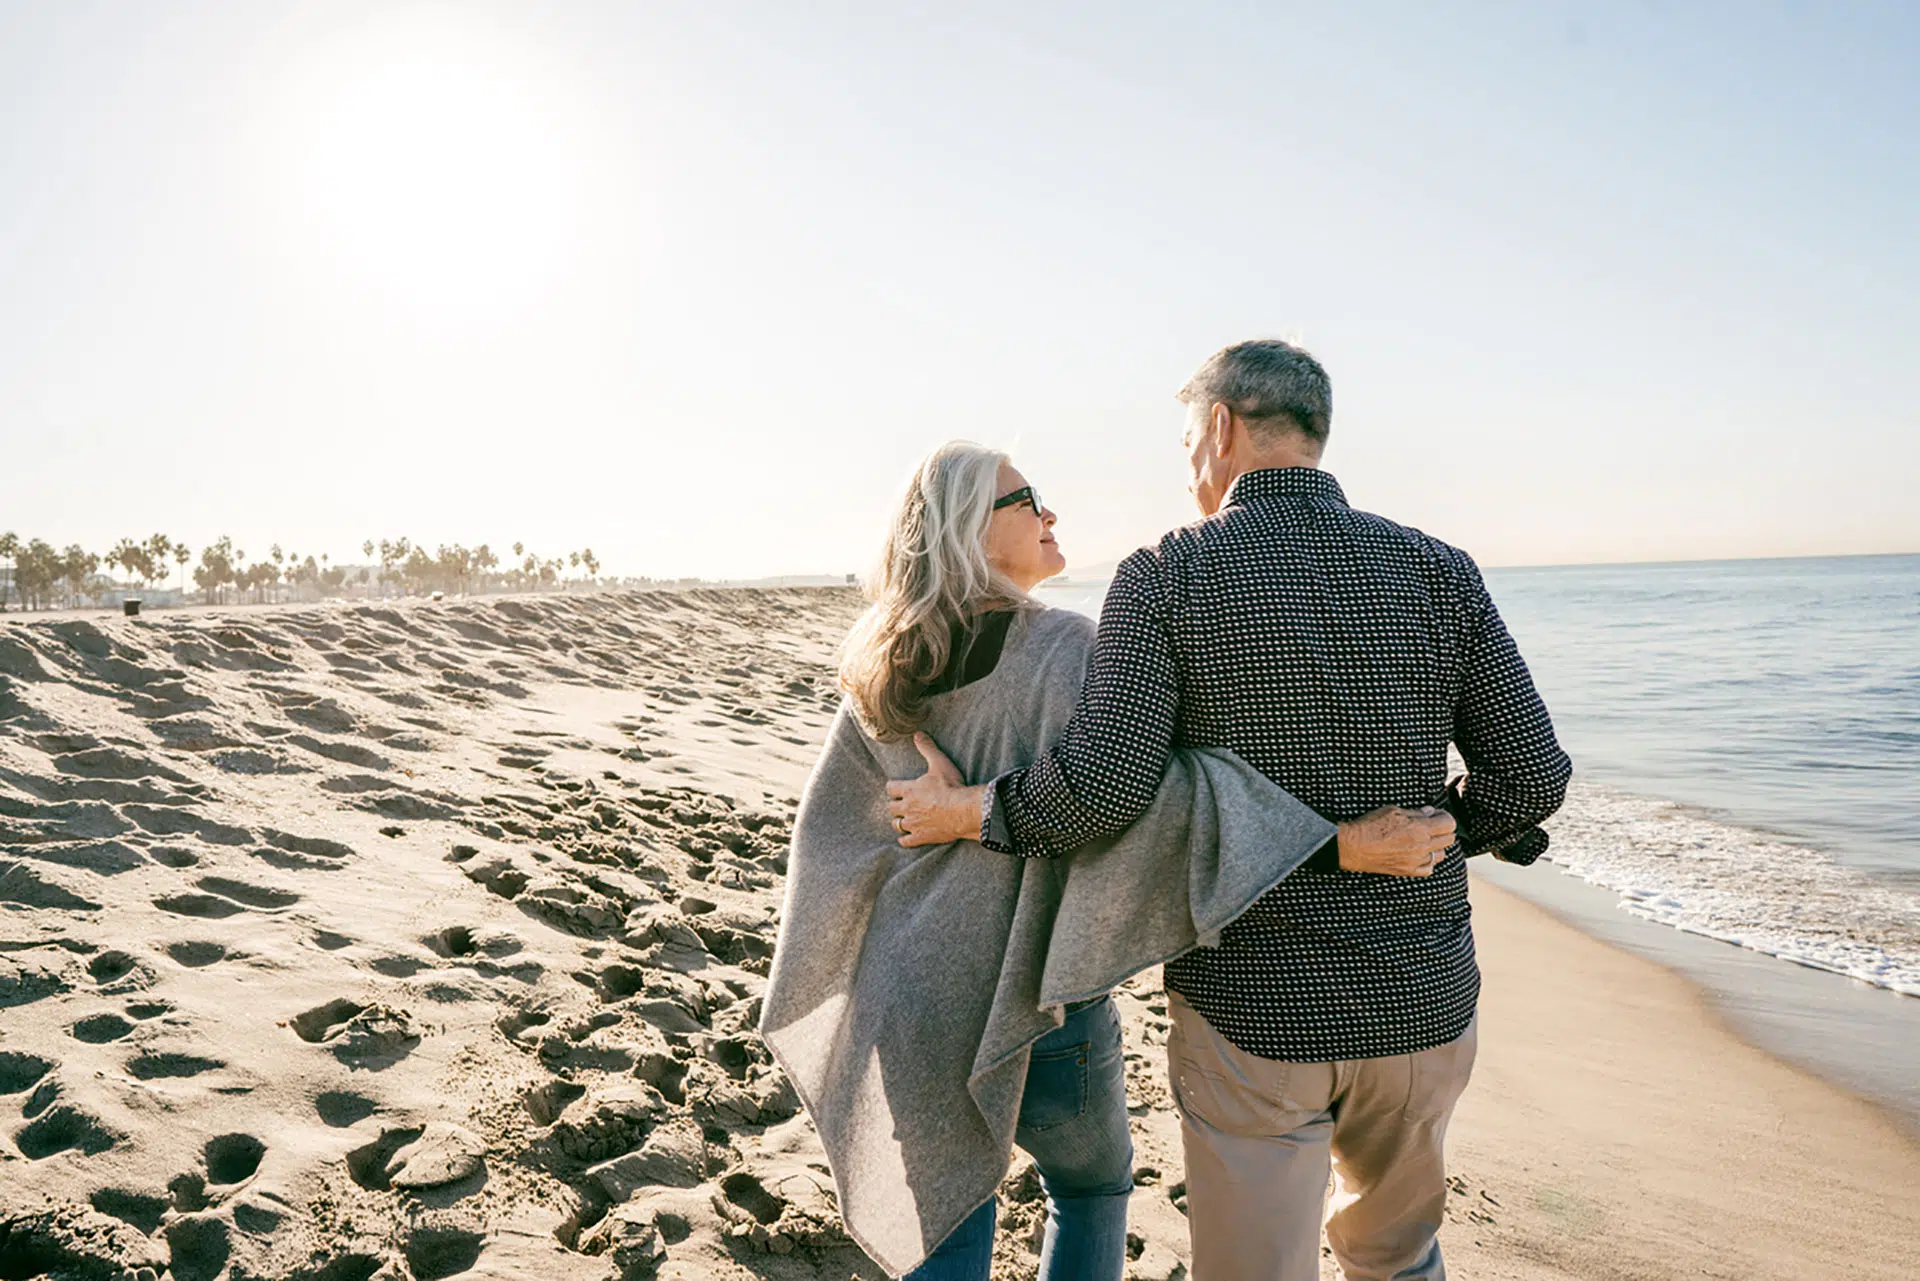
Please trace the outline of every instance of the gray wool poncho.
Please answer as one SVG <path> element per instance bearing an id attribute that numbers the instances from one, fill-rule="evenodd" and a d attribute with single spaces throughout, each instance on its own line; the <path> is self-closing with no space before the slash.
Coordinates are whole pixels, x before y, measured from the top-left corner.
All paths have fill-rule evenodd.
<path id="1" fill-rule="evenodd" d="M 1025 860 L 988 851 L 973 841 L 904 850 L 887 818 L 885 783 L 925 772 L 913 744 L 875 741 L 843 704 L 805 791 L 796 822 L 779 936 L 760 1031 L 799 1092 L 825 1146 L 848 1232 L 894 1276 L 908 1272 L 993 1193 L 1008 1170 L 1031 1044 L 1062 1021 L 1064 1004 L 1102 994 L 1130 976 L 1209 940 L 1309 857 L 1335 829 L 1229 751 L 1177 751 L 1150 812 L 1117 837 L 1087 844 L 1065 858 Z M 1062 733 L 1076 705 L 1092 645 L 1093 623 L 1068 611 L 1035 611 L 1013 621 L 997 668 L 985 678 L 933 699 L 925 727 L 968 779 L 986 780 L 1029 762 Z"/>

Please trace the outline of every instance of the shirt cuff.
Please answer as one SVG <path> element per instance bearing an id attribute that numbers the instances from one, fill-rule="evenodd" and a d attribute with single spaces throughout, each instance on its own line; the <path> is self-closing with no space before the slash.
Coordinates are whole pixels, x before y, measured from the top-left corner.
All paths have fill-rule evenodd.
<path id="1" fill-rule="evenodd" d="M 1301 866 L 1301 870 L 1308 870 L 1318 872 L 1334 872 L 1340 870 L 1338 838 L 1337 829 L 1335 834 L 1327 839 Z"/>
<path id="2" fill-rule="evenodd" d="M 1537 827 L 1529 830 L 1504 847 L 1496 851 L 1496 857 L 1501 861 L 1524 866 L 1534 863 L 1549 848 L 1549 837 L 1545 831 Z"/>
<path id="3" fill-rule="evenodd" d="M 1017 854 L 1004 808 L 999 795 L 999 784 L 1008 776 L 1003 774 L 988 783 L 984 788 L 981 817 L 980 844 L 987 849 L 1004 854 Z"/>

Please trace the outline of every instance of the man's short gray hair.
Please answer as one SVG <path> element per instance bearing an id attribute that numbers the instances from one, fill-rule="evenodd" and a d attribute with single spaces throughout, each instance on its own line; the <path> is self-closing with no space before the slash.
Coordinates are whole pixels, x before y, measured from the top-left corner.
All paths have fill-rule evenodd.
<path id="1" fill-rule="evenodd" d="M 1331 384 L 1325 369 L 1307 351 L 1279 339 L 1245 341 L 1222 349 L 1209 358 L 1177 393 L 1180 402 L 1205 407 L 1222 403 L 1257 432 L 1290 427 L 1322 445 L 1330 432 Z"/>

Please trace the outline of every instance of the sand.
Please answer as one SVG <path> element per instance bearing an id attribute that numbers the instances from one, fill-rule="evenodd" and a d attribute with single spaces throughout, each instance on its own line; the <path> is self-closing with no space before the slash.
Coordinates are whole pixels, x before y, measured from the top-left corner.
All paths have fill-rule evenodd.
<path id="1" fill-rule="evenodd" d="M 1659 966 L 1586 937 L 1533 905 L 1477 879 L 1471 890 L 1484 977 L 1479 1064 L 1450 1134 L 1455 1217 L 1444 1239 L 1463 1276 L 1475 1278 L 1738 1278 L 1745 1281 L 1839 1278 L 1911 1281 L 1920 1275 L 1920 1146 L 1883 1111 L 1739 1041 L 1696 987 Z"/>
<path id="2" fill-rule="evenodd" d="M 833 709 L 830 654 L 859 604 L 849 591 L 798 590 L 560 596 L 0 622 L 0 1277 L 275 1279 L 878 1277 L 839 1231 L 817 1140 L 752 1032 L 769 962 L 792 810 Z M 1466 1277 L 1914 1276 L 1920 1151 L 1865 1105 L 1740 1045 L 1681 982 L 1481 885 L 1475 891 L 1488 978 L 1480 1071 L 1455 1128 L 1458 1187 L 1445 1240 Z M 1177 1139 L 1161 1062 L 1166 1010 L 1152 973 L 1121 992 L 1138 1147 L 1132 1273 L 1143 1279 L 1181 1276 L 1186 1253 Z M 1031 1175 L 1017 1166 L 1007 1188 L 997 1276 L 1032 1276 L 1040 1202 Z"/>

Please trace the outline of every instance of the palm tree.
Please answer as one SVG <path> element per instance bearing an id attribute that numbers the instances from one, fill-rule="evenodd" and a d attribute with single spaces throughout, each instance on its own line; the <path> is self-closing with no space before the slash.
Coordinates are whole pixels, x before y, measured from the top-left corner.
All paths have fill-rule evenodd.
<path id="1" fill-rule="evenodd" d="M 24 608 L 31 607 L 46 608 L 51 590 L 57 580 L 61 563 L 59 553 L 42 539 L 35 538 L 19 548 L 15 565 L 16 589 Z"/>
<path id="2" fill-rule="evenodd" d="M 96 554 L 86 552 L 78 543 L 67 546 L 61 557 L 60 573 L 67 585 L 69 605 L 73 603 L 87 587 L 88 580 L 100 568 L 101 558 Z"/>
<path id="3" fill-rule="evenodd" d="M 381 566 L 381 574 L 382 598 L 387 596 L 387 584 L 393 573 L 394 566 L 401 564 L 409 559 L 413 549 L 409 539 L 401 538 L 393 541 L 382 539 L 379 544 L 379 554 Z"/>
<path id="4" fill-rule="evenodd" d="M 136 575 L 144 582 L 151 568 L 144 546 L 124 537 L 104 558 L 104 563 L 110 568 L 118 567 L 131 577 Z"/>
<path id="5" fill-rule="evenodd" d="M 15 561 L 21 549 L 21 542 L 17 534 L 10 531 L 0 534 L 0 557 L 4 557 L 8 563 L 8 572 L 6 585 L 0 587 L 0 611 L 4 611 L 8 592 L 11 588 L 18 594 L 14 585 L 15 571 Z M 22 608 L 26 604 L 22 596 Z"/>
<path id="6" fill-rule="evenodd" d="M 165 535 L 156 533 L 148 538 L 143 546 L 147 559 L 147 575 L 164 583 L 165 566 L 172 550 L 171 542 Z"/>
<path id="7" fill-rule="evenodd" d="M 184 604 L 186 598 L 185 589 L 185 569 L 191 558 L 191 549 L 183 542 L 173 542 L 171 546 L 172 556 L 179 568 L 181 600 Z"/>

